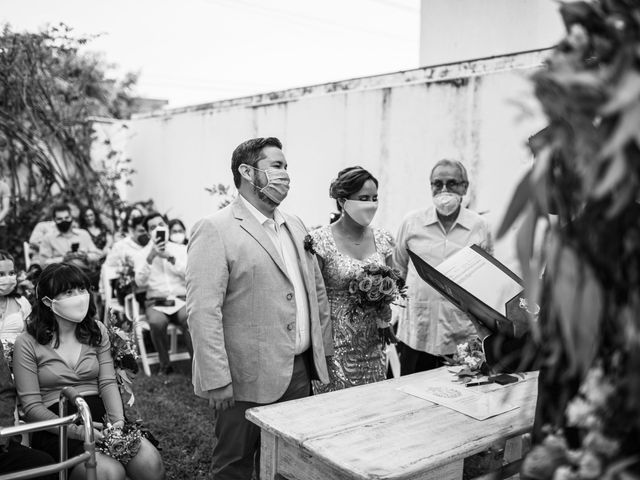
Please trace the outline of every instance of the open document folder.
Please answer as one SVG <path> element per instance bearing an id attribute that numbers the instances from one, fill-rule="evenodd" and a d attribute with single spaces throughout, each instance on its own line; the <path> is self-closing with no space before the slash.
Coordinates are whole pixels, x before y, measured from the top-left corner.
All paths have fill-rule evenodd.
<path id="1" fill-rule="evenodd" d="M 525 308 L 526 302 L 523 293 L 522 280 L 514 273 L 496 259 L 476 245 L 461 249 L 436 267 L 430 265 L 412 251 L 408 252 L 417 272 L 421 278 L 461 310 L 472 315 L 492 331 L 514 336 L 526 331 L 528 320 Z"/>

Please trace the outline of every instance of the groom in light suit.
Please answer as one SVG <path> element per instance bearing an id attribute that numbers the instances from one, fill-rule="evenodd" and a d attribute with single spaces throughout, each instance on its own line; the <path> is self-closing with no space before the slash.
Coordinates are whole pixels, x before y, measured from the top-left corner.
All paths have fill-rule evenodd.
<path id="1" fill-rule="evenodd" d="M 245 410 L 256 406 L 309 396 L 311 377 L 328 383 L 326 357 L 333 353 L 329 311 L 325 288 L 316 257 L 304 249 L 305 225 L 298 219 L 277 209 L 289 190 L 287 163 L 278 138 L 255 138 L 241 144 L 233 151 L 231 168 L 239 195 L 231 204 L 198 222 L 193 230 L 188 249 L 187 280 L 187 302 L 188 322 L 194 346 L 193 381 L 195 393 L 208 399 L 217 414 L 212 470 L 216 479 L 250 479 L 259 451 L 259 428 L 245 419 Z"/>

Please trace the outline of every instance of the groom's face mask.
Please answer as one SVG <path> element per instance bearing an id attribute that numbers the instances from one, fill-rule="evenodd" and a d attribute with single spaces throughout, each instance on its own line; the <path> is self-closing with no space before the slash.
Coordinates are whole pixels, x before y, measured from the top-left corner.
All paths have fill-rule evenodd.
<path id="1" fill-rule="evenodd" d="M 275 168 L 271 167 L 266 169 L 260 169 L 243 163 L 243 165 L 257 172 L 262 172 L 266 178 L 266 182 L 260 182 L 258 174 L 254 175 L 254 181 L 250 183 L 255 187 L 259 194 L 263 195 L 268 199 L 272 201 L 275 205 L 279 205 L 287 196 L 289 189 L 290 179 L 286 170 L 282 168 Z"/>

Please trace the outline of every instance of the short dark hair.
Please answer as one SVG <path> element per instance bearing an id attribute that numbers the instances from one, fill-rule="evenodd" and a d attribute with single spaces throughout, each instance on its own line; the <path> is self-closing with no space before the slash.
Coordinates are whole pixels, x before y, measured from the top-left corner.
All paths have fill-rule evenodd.
<path id="1" fill-rule="evenodd" d="M 282 143 L 278 138 L 272 137 L 258 137 L 246 141 L 237 146 L 233 152 L 232 156 L 231 167 L 235 186 L 240 188 L 241 180 L 241 176 L 239 172 L 239 166 L 244 164 L 255 167 L 259 160 L 263 158 L 261 152 L 265 147 L 272 146 L 282 150 Z"/>
<path id="2" fill-rule="evenodd" d="M 149 228 L 148 225 L 151 220 L 158 217 L 162 218 L 165 224 L 168 224 L 168 220 L 167 220 L 166 216 L 158 212 L 150 212 L 149 214 L 144 217 L 144 221 L 143 222 L 145 228 L 148 232 Z"/>
<path id="3" fill-rule="evenodd" d="M 331 198 L 336 199 L 336 204 L 339 211 L 342 211 L 342 207 L 338 201 L 338 199 L 346 198 L 360 190 L 366 181 L 371 180 L 375 183 L 376 187 L 379 185 L 378 180 L 367 170 L 359 166 L 344 168 L 338 174 L 337 178 L 332 181 L 330 186 L 329 193 Z"/>
<path id="4" fill-rule="evenodd" d="M 52 211 L 51 215 L 55 220 L 56 213 L 61 212 L 66 212 L 64 211 L 71 213 L 71 209 L 69 205 L 65 203 L 58 203 L 60 204 L 56 204 L 52 207 Z"/>
<path id="5" fill-rule="evenodd" d="M 52 300 L 59 294 L 68 290 L 76 288 L 83 288 L 90 292 L 90 280 L 79 267 L 70 263 L 63 262 L 49 265 L 41 273 L 36 286 L 36 299 L 27 326 L 27 332 L 33 336 L 39 344 L 45 345 L 51 342 L 55 335 L 55 348 L 59 347 L 59 329 L 53 311 L 43 303 L 42 299 L 46 297 Z M 96 308 L 92 298 L 86 317 L 76 326 L 75 335 L 80 342 L 92 346 L 99 346 L 102 340 L 102 335 L 99 327 L 96 322 Z"/>

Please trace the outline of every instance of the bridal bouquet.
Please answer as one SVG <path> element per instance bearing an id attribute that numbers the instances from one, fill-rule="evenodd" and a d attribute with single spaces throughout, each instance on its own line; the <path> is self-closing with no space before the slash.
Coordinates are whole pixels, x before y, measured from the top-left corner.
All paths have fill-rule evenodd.
<path id="1" fill-rule="evenodd" d="M 138 373 L 138 366 L 137 362 L 138 356 L 133 338 L 133 331 L 126 332 L 122 329 L 111 324 L 107 327 L 111 348 L 111 353 L 114 364 L 117 382 L 122 395 L 126 393 L 130 396 L 127 405 L 132 406 L 135 400 L 132 387 L 132 376 Z"/>
<path id="2" fill-rule="evenodd" d="M 364 266 L 360 272 L 350 281 L 348 289 L 349 295 L 352 302 L 352 314 L 362 313 L 365 314 L 372 311 L 380 313 L 391 304 L 401 298 L 406 298 L 406 286 L 404 281 L 397 270 L 387 266 L 372 263 Z M 380 329 L 389 327 L 388 321 L 383 320 L 380 315 L 375 317 Z"/>
<path id="3" fill-rule="evenodd" d="M 103 439 L 96 444 L 98 451 L 107 455 L 117 460 L 126 466 L 129 461 L 136 456 L 140 448 L 142 436 L 143 436 L 141 431 L 137 424 L 126 422 L 123 427 L 116 427 L 106 422 L 106 428 L 102 431 Z"/>

